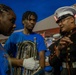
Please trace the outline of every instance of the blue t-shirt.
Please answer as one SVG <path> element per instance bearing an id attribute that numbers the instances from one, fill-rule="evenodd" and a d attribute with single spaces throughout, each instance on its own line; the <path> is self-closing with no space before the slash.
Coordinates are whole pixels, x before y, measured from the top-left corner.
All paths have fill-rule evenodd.
<path id="1" fill-rule="evenodd" d="M 0 75 L 11 75 L 10 71 L 11 71 L 8 59 L 8 56 L 4 49 L 1 45 L 0 43 Z"/>
<path id="2" fill-rule="evenodd" d="M 28 58 L 30 54 L 31 55 L 37 54 L 35 53 L 31 52 L 33 51 L 35 52 L 36 51 L 37 53 L 38 54 L 39 52 L 44 50 L 45 51 L 46 50 L 46 46 L 44 40 L 44 39 L 41 35 L 36 33 L 32 33 L 28 35 L 27 35 L 22 32 L 15 32 L 17 33 L 13 33 L 6 42 L 4 46 L 4 47 L 8 53 L 9 54 L 13 57 L 15 57 L 19 59 L 20 58 Z M 35 49 L 33 50 L 32 47 L 33 49 L 32 45 L 29 44 L 29 47 L 27 42 L 25 46 L 25 44 L 26 40 L 28 42 L 29 40 L 31 44 L 31 42 L 35 43 L 36 47 L 36 50 Z M 20 69 L 17 71 L 21 71 L 21 73 L 23 73 L 25 71 L 24 68 L 21 67 L 21 70 Z M 35 57 L 35 58 L 39 59 L 38 55 L 37 57 Z M 17 72 L 16 70 L 15 72 Z M 15 70 L 15 69 L 14 68 L 14 70 Z"/>
<path id="3" fill-rule="evenodd" d="M 34 33 L 33 33 L 29 35 L 27 35 L 22 32 L 15 32 L 17 33 L 13 33 L 6 42 L 4 46 L 4 47 L 10 55 L 10 52 L 14 58 L 15 56 L 16 58 L 17 48 L 17 44 L 25 41 L 30 41 L 34 42 L 34 38 L 36 38 L 36 47 L 38 52 L 43 51 L 41 50 L 46 50 L 46 46 L 44 40 L 44 39 L 40 34 Z"/>

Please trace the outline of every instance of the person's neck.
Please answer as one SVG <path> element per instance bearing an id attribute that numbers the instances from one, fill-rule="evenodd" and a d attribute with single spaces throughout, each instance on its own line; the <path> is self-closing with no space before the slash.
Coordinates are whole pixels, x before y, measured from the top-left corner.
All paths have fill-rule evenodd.
<path id="1" fill-rule="evenodd" d="M 28 35 L 32 33 L 32 32 L 26 29 L 25 30 L 24 28 L 23 33 Z"/>

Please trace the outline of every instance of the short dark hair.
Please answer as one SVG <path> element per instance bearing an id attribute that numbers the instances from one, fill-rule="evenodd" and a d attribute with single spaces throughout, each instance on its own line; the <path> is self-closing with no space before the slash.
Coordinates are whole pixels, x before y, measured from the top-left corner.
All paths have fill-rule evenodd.
<path id="1" fill-rule="evenodd" d="M 38 15 L 37 17 L 37 14 L 35 12 L 31 11 L 27 11 L 23 14 L 22 19 L 22 21 L 29 18 L 27 17 L 33 15 L 35 18 L 37 22 Z"/>
<path id="2" fill-rule="evenodd" d="M 10 10 L 13 11 L 9 6 L 2 4 L 0 4 L 0 13 L 7 12 Z"/>

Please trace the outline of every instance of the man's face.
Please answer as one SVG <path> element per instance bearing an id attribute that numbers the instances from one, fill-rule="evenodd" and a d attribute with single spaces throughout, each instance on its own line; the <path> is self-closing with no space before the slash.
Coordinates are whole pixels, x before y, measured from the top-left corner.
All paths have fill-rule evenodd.
<path id="1" fill-rule="evenodd" d="M 28 30 L 33 30 L 34 27 L 36 23 L 36 18 L 32 15 L 27 17 L 29 18 L 27 19 L 26 19 L 23 21 L 24 27 L 25 28 Z"/>
<path id="2" fill-rule="evenodd" d="M 70 31 L 70 30 L 72 26 L 72 18 L 74 17 L 71 16 L 69 16 L 59 21 L 58 24 L 60 27 L 61 32 L 66 32 Z"/>
<path id="3" fill-rule="evenodd" d="M 13 32 L 15 27 L 16 27 L 15 23 L 16 17 L 14 13 L 12 13 L 14 12 L 9 10 L 9 12 L 4 12 L 1 17 L 0 20 L 0 33 L 4 35 L 9 35 Z"/>

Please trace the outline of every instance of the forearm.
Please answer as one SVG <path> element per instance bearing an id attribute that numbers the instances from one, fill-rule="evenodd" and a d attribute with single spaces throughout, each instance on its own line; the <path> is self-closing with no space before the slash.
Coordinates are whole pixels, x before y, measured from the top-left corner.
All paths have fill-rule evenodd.
<path id="1" fill-rule="evenodd" d="M 21 60 L 23 59 L 10 58 L 9 59 L 12 64 L 12 65 L 18 67 L 16 66 L 20 67 L 23 67 L 27 69 L 34 70 L 36 70 L 39 66 L 39 61 L 34 60 L 34 58 L 32 56 L 31 58 L 25 59 Z"/>
<path id="2" fill-rule="evenodd" d="M 39 55 L 40 67 L 43 68 L 44 68 L 45 64 L 45 60 L 44 51 L 41 51 L 39 54 Z"/>
<path id="3" fill-rule="evenodd" d="M 23 60 L 22 59 L 12 58 L 10 57 L 9 59 L 12 65 L 15 66 L 22 66 L 23 64 Z"/>

